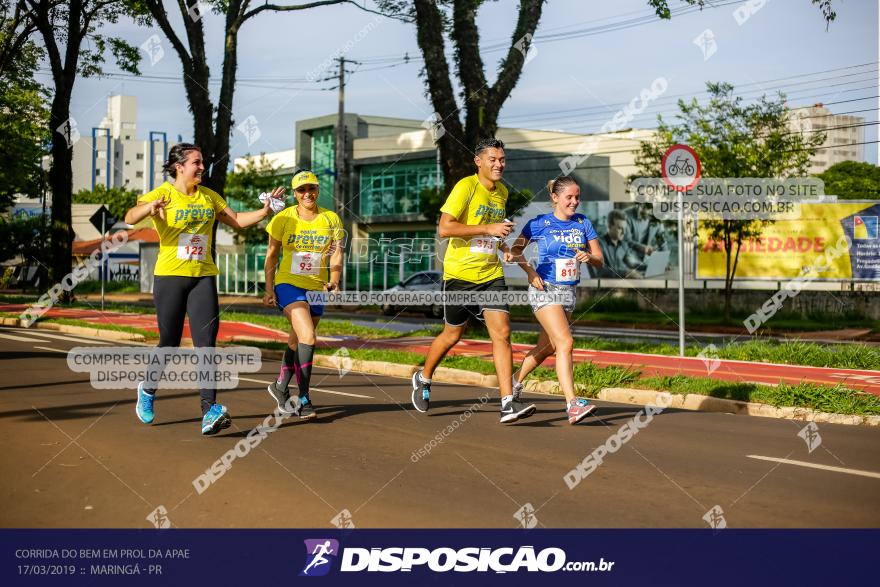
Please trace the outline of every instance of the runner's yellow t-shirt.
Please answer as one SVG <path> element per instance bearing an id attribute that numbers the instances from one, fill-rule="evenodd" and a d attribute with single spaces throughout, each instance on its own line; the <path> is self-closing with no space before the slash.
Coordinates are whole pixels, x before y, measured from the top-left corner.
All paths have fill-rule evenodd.
<path id="1" fill-rule="evenodd" d="M 197 277 L 218 275 L 218 270 L 211 254 L 212 240 L 212 230 L 217 214 L 229 206 L 218 193 L 199 185 L 196 193 L 190 196 L 177 191 L 171 183 L 166 182 L 157 188 L 139 197 L 137 203 L 142 204 L 163 198 L 171 201 L 165 208 L 165 221 L 156 215 L 152 217 L 153 225 L 160 237 L 160 249 L 154 272 L 155 276 L 178 276 Z"/>
<path id="2" fill-rule="evenodd" d="M 325 283 L 329 282 L 329 260 L 331 249 L 331 243 L 343 241 L 344 230 L 337 214 L 332 211 L 319 207 L 313 220 L 304 220 L 299 217 L 298 208 L 295 204 L 278 213 L 265 228 L 272 238 L 281 242 L 283 251 L 281 260 L 275 275 L 275 284 L 289 284 L 308 290 L 322 290 Z"/>
<path id="3" fill-rule="evenodd" d="M 492 236 L 473 236 L 469 239 L 455 238 L 449 239 L 444 257 L 444 279 L 457 279 L 477 283 L 483 283 L 503 277 L 503 269 L 498 254 L 498 245 L 500 241 Z M 472 225 L 482 225 L 502 222 L 505 217 L 505 208 L 508 196 L 506 187 L 500 183 L 496 183 L 496 189 L 490 192 L 480 182 L 476 174 L 458 181 L 440 211 L 450 214 L 463 224 Z"/>

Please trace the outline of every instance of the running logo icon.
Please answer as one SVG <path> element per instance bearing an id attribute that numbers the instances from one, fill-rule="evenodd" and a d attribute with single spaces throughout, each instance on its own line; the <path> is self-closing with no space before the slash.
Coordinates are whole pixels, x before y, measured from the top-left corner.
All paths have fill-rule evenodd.
<path id="1" fill-rule="evenodd" d="M 337 540 L 331 539 L 306 539 L 304 542 L 306 547 L 307 557 L 305 566 L 299 575 L 312 577 L 317 576 L 324 576 L 330 571 L 332 564 L 332 560 L 338 556 L 339 550 L 339 544 Z"/>
<path id="2" fill-rule="evenodd" d="M 855 215 L 853 221 L 854 232 L 853 236 L 854 240 L 872 240 L 878 238 L 878 216 L 861 216 Z"/>

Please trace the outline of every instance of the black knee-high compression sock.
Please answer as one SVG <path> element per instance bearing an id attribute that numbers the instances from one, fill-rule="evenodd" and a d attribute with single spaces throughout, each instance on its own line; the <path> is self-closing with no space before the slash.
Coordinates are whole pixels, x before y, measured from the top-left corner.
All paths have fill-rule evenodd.
<path id="1" fill-rule="evenodd" d="M 298 369 L 297 351 L 293 350 L 288 345 L 283 356 L 282 364 L 278 378 L 276 382 L 277 387 L 283 390 L 288 388 L 291 378 L 297 373 Z"/>
<path id="2" fill-rule="evenodd" d="M 308 395 L 314 352 L 314 345 L 309 345 L 298 342 L 297 351 L 297 355 L 299 363 L 299 369 L 297 379 L 300 396 Z"/>

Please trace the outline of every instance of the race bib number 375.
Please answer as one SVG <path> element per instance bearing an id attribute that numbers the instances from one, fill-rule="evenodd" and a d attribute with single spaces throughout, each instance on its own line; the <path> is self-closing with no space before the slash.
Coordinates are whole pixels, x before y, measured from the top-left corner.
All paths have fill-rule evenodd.
<path id="1" fill-rule="evenodd" d="M 177 259 L 189 261 L 195 260 L 200 261 L 206 260 L 208 235 L 196 234 L 189 234 L 185 233 L 180 235 L 178 239 L 177 254 Z"/>
<path id="2" fill-rule="evenodd" d="M 471 240 L 470 252 L 475 253 L 482 254 L 495 255 L 497 250 L 497 245 L 498 241 L 493 237 L 489 236 L 481 236 L 477 237 L 473 237 Z"/>

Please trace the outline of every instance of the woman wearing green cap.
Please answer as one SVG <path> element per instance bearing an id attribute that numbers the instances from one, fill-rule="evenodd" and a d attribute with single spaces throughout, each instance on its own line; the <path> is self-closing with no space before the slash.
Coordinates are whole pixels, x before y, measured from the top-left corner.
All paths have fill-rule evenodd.
<path id="1" fill-rule="evenodd" d="M 297 204 L 277 214 L 268 225 L 269 241 L 265 265 L 266 289 L 263 302 L 268 306 L 277 306 L 290 321 L 291 329 L 278 380 L 268 386 L 268 391 L 282 412 L 298 414 L 300 418 L 309 419 L 317 416 L 308 394 L 318 322 L 323 313 L 323 306 L 318 300 L 308 300 L 307 291 L 338 291 L 343 263 L 344 241 L 344 229 L 337 213 L 317 206 L 319 187 L 317 177 L 310 171 L 300 171 L 293 176 L 292 185 Z M 289 382 L 295 375 L 298 387 L 298 401 L 290 403 Z M 282 259 L 278 265 L 279 251 Z"/>

